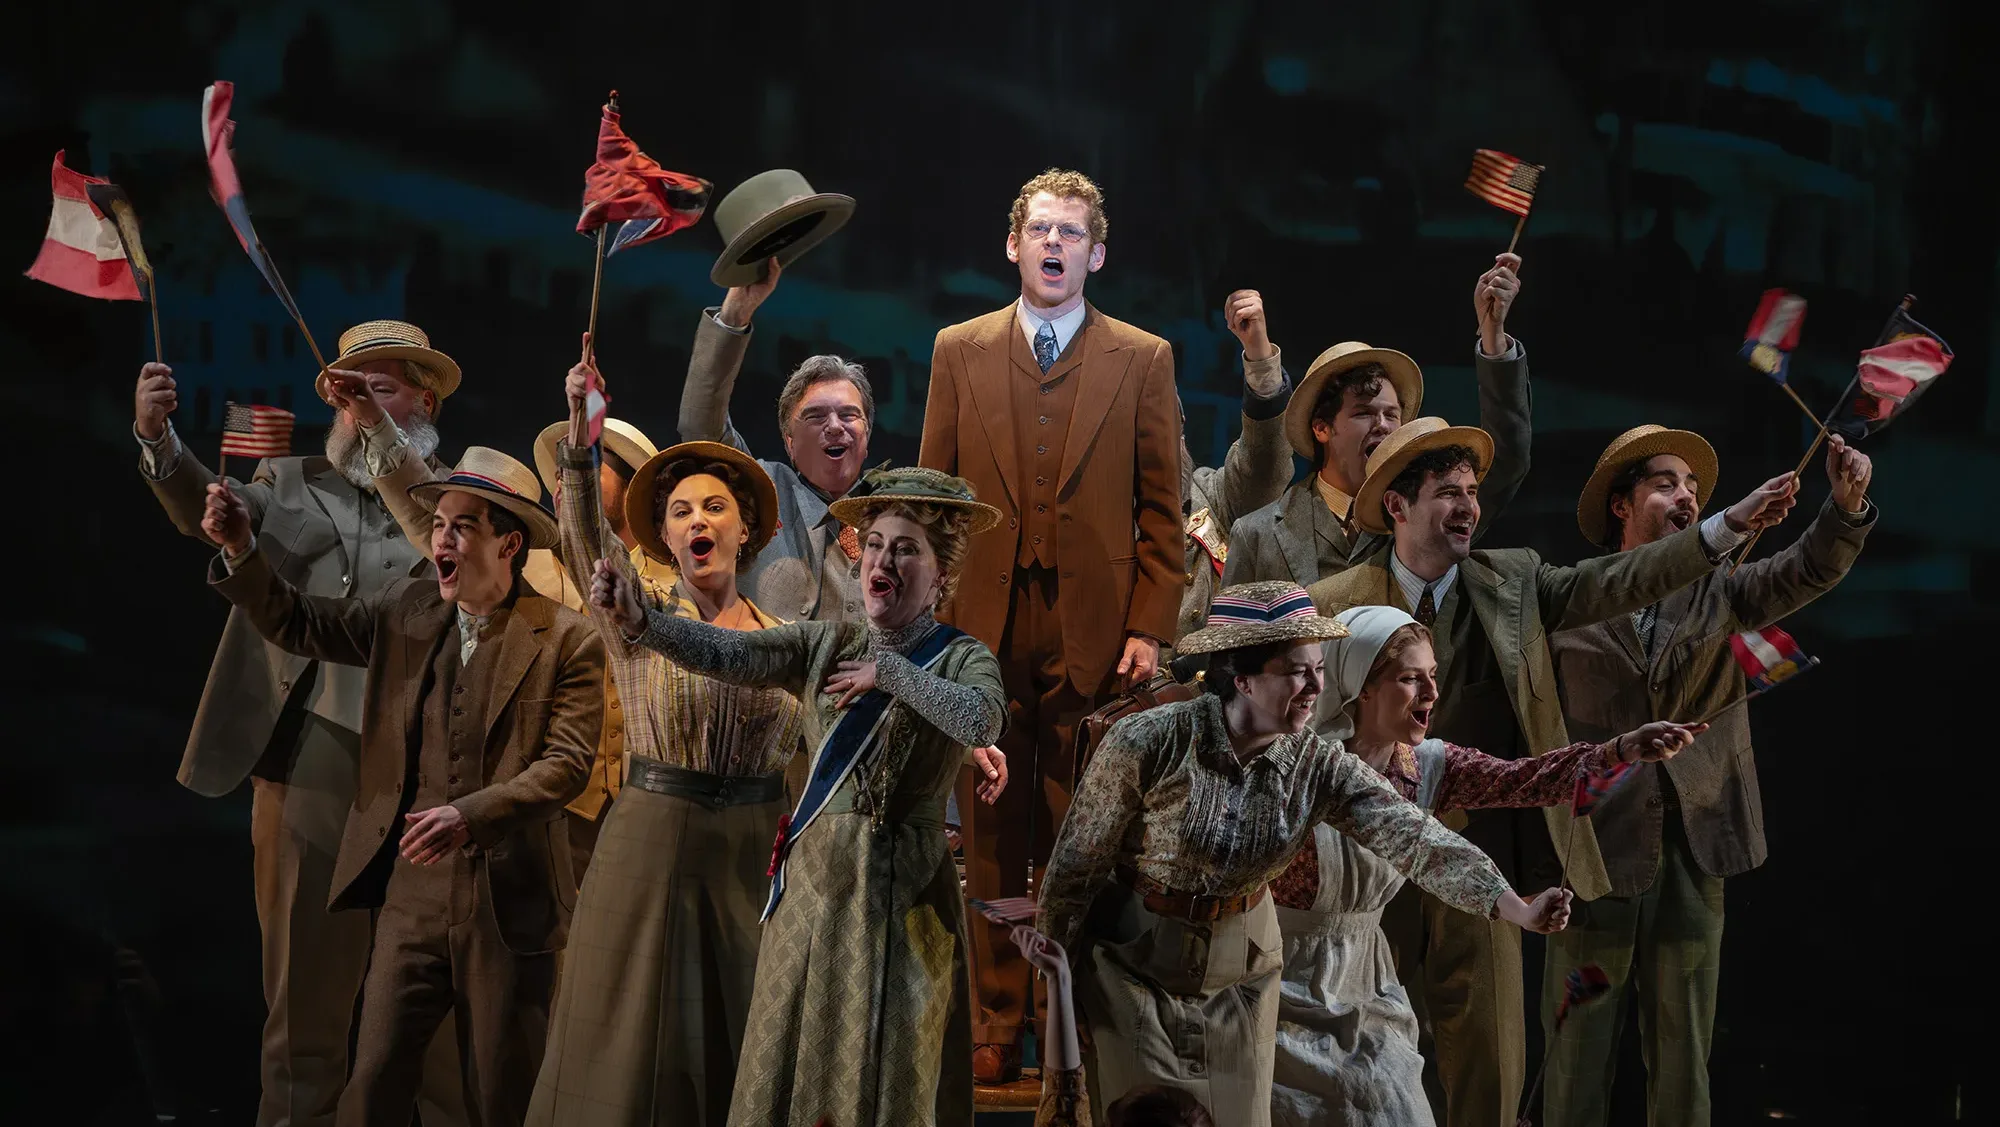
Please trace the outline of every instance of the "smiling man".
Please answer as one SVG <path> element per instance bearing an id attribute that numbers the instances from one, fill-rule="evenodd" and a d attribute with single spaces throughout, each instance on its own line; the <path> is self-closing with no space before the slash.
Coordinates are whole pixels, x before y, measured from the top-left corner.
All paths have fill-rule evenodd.
<path id="1" fill-rule="evenodd" d="M 575 896 L 563 809 L 583 788 L 603 717 L 604 646 L 587 620 L 529 588 L 521 577 L 528 549 L 553 547 L 558 535 L 532 471 L 502 453 L 473 446 L 450 476 L 411 490 L 434 514 L 430 543 L 436 578 L 399 580 L 366 597 L 311 596 L 280 576 L 256 541 L 245 499 L 226 482 L 208 486 L 202 529 L 223 550 L 210 579 L 271 644 L 293 654 L 364 669 L 358 788 L 344 823 L 325 908 L 374 924 L 351 1075 L 338 1100 L 339 1127 L 408 1123 L 427 1047 L 448 1015 L 455 1015 L 463 1049 L 461 1083 L 479 1125 L 521 1124 L 543 1053 L 556 966 Z"/>
<path id="2" fill-rule="evenodd" d="M 1756 529 L 1776 523 L 1793 507 L 1792 477 L 1774 478 L 1725 512 L 1634 550 L 1563 567 L 1547 564 L 1531 549 L 1471 549 L 1481 521 L 1481 480 L 1494 458 L 1494 440 L 1485 431 L 1432 417 L 1407 422 L 1383 440 L 1372 455 L 1351 511 L 1357 528 L 1389 539 L 1362 562 L 1309 588 L 1322 613 L 1336 615 L 1354 606 L 1387 605 L 1407 612 L 1432 630 L 1440 701 L 1429 717 L 1431 736 L 1506 760 L 1539 754 L 1571 744 L 1557 695 L 1549 634 L 1634 612 L 1710 574 L 1723 555 Z M 1438 1123 L 1451 1127 L 1511 1122 L 1517 1113 L 1526 1062 L 1519 933 L 1455 912 L 1431 894 L 1406 890 L 1393 900 L 1382 918 L 1402 982 L 1425 1015 L 1442 1101 L 1432 1092 Z M 1488 853 L 1517 889 L 1550 887 L 1566 876 L 1581 899 L 1603 896 L 1610 886 L 1588 821 L 1572 821 L 1567 806 L 1534 812 L 1499 810 L 1447 815 L 1447 822 Z"/>
<path id="3" fill-rule="evenodd" d="M 1052 169 L 1023 184 L 1011 208 L 1004 253 L 1019 277 L 1020 297 L 1000 310 L 940 331 L 935 343 L 919 463 L 970 480 L 980 500 L 1003 510 L 1004 523 L 972 539 L 962 582 L 940 616 L 987 644 L 1001 660 L 1011 715 L 1001 748 L 1024 779 L 991 808 L 972 802 L 968 772 L 959 792 L 969 896 L 990 900 L 1024 895 L 1031 864 L 1047 857 L 1070 801 L 1074 727 L 1104 700 L 1154 674 L 1162 643 L 1173 638 L 1185 583 L 1180 460 L 1181 430 L 1171 348 L 1165 340 L 1103 314 L 1084 299 L 1085 282 L 1105 263 L 1107 226 L 1102 193 L 1088 176 Z M 1017 1076 L 1019 1040 L 1034 975 L 1004 928 L 977 917 L 969 923 L 973 964 L 975 1078 L 992 1083 Z"/>

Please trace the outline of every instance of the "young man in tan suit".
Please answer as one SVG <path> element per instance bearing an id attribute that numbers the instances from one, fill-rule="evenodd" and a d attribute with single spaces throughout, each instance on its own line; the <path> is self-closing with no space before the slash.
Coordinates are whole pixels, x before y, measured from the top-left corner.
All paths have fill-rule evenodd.
<path id="1" fill-rule="evenodd" d="M 1181 426 L 1169 343 L 1097 311 L 1082 297 L 1086 277 L 1104 265 L 1106 226 L 1101 190 L 1080 172 L 1050 170 L 1024 184 L 1011 211 L 1005 252 L 1020 274 L 1021 297 L 998 311 L 942 330 L 936 339 L 919 462 L 970 480 L 982 501 L 1002 509 L 1006 521 L 971 540 L 957 592 L 940 616 L 990 646 L 1001 661 L 1010 703 L 1008 731 L 999 745 L 1015 771 L 1039 775 L 1007 789 L 995 807 L 973 802 L 969 775 L 959 795 L 969 896 L 990 899 L 1023 895 L 1031 863 L 1046 860 L 1073 786 L 1073 733 L 1078 722 L 1111 695 L 1154 674 L 1162 644 L 1172 639 L 1185 583 L 1180 470 Z M 1020 1032 L 1032 1015 L 1032 972 L 1002 926 L 972 919 L 974 1078 L 989 1083 L 1018 1076 Z"/>
<path id="2" fill-rule="evenodd" d="M 1410 613 L 1433 632 L 1439 697 L 1428 734 L 1508 760 L 1539 754 L 1568 745 L 1548 635 L 1637 610 L 1701 579 L 1750 531 L 1775 523 L 1791 508 L 1794 491 L 1790 475 L 1774 479 L 1710 521 L 1627 553 L 1587 560 L 1573 568 L 1549 565 L 1530 549 L 1471 549 L 1480 518 L 1480 480 L 1493 458 L 1494 440 L 1479 428 L 1453 427 L 1433 416 L 1398 427 L 1372 454 L 1352 511 L 1359 529 L 1391 538 L 1361 563 L 1310 588 L 1315 603 L 1329 616 L 1359 605 L 1389 605 Z M 1488 1127 L 1517 1117 L 1525 1070 L 1523 993 L 1519 931 L 1464 915 L 1420 891 L 1394 899 L 1382 918 L 1402 980 L 1434 1040 L 1436 1119 L 1446 1127 Z M 1480 811 L 1444 819 L 1492 857 L 1516 888 L 1546 888 L 1566 876 L 1581 899 L 1603 896 L 1609 886 L 1588 822 L 1573 821 L 1566 807 L 1542 811 Z"/>
<path id="3" fill-rule="evenodd" d="M 1743 671 L 1731 655 L 1730 637 L 1776 623 L 1836 586 L 1854 565 L 1877 515 L 1867 496 L 1873 464 L 1835 434 L 1825 460 L 1831 495 L 1802 536 L 1784 551 L 1733 570 L 1719 566 L 1694 584 L 1636 611 L 1551 637 L 1567 730 L 1574 739 L 1599 739 L 1631 720 L 1695 719 L 1738 702 L 1712 719 L 1708 730 L 1671 762 L 1644 766 L 1600 803 L 1590 819 L 1609 881 L 1609 894 L 1578 904 L 1569 930 L 1549 938 L 1544 976 L 1543 1026 L 1549 1030 L 1567 973 L 1589 962 L 1608 972 L 1614 997 L 1574 1012 L 1550 1044 L 1543 1122 L 1555 1127 L 1605 1127 L 1625 1015 L 1637 1006 L 1652 1127 L 1703 1127 L 1711 1121 L 1707 1066 L 1714 1021 L 1723 925 L 1724 879 L 1760 866 L 1767 854 Z M 1603 453 L 1578 505 L 1579 526 L 1590 543 L 1626 555 L 1698 522 L 1716 479 L 1714 448 L 1695 433 L 1646 425 L 1621 434 Z"/>
<path id="4" fill-rule="evenodd" d="M 340 1127 L 405 1127 L 426 1049 L 447 1014 L 455 1014 L 464 1045 L 462 1081 L 470 1122 L 479 1127 L 520 1125 L 540 1065 L 559 952 L 575 896 L 563 809 L 583 788 L 602 727 L 604 652 L 596 631 L 584 618 L 533 592 L 521 578 L 528 549 L 556 543 L 556 522 L 537 502 L 540 490 L 531 471 L 505 454 L 474 447 L 450 476 L 411 491 L 435 511 L 431 543 L 437 578 L 402 580 L 367 598 L 309 596 L 281 577 L 256 545 L 246 504 L 226 483 L 210 486 L 202 528 L 223 550 L 210 578 L 270 642 L 290 652 L 366 669 L 359 782 L 334 865 L 329 909 L 379 909 L 362 998 L 353 1072 L 339 1100 Z"/>

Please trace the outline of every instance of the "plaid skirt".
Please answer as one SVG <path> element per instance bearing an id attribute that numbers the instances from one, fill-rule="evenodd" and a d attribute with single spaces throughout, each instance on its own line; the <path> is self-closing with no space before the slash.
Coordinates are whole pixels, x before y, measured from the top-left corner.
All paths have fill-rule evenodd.
<path id="1" fill-rule="evenodd" d="M 772 842 L 785 801 L 716 807 L 627 785 L 607 815 L 573 916 L 547 1048 L 525 1123 L 561 1127 L 640 1127 L 725 1124 L 755 978 Z"/>

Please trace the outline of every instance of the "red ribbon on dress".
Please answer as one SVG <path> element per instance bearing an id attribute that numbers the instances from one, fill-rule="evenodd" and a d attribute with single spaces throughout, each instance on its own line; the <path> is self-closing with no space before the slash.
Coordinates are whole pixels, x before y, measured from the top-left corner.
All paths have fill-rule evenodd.
<path id="1" fill-rule="evenodd" d="M 776 877 L 788 843 L 788 836 L 791 818 L 790 813 L 783 813 L 780 817 L 769 866 L 766 876 Z"/>

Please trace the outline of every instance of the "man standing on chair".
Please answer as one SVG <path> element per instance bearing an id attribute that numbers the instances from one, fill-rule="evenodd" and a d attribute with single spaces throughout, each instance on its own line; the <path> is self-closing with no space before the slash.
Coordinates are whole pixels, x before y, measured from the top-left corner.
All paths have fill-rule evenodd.
<path id="1" fill-rule="evenodd" d="M 970 542 L 961 582 L 940 616 L 989 645 L 1001 662 L 1009 703 L 1009 726 L 999 746 L 1029 778 L 990 807 L 973 801 L 968 777 L 960 793 L 968 894 L 987 900 L 1026 894 L 1031 862 L 1045 862 L 1074 787 L 1073 736 L 1077 723 L 1111 695 L 1153 676 L 1162 644 L 1172 638 L 1185 582 L 1180 469 L 1181 426 L 1169 343 L 1101 313 L 1083 299 L 1085 280 L 1105 263 L 1107 226 L 1102 192 L 1083 173 L 1051 169 L 1025 183 L 1013 204 L 1004 252 L 1020 273 L 1021 297 L 998 311 L 943 329 L 936 339 L 919 462 L 970 480 L 982 501 L 1000 508 L 1008 519 Z M 971 922 L 974 1079 L 995 1084 L 1018 1077 L 1021 1028 L 1032 1018 L 1031 972 L 1004 929 L 980 919 Z"/>

